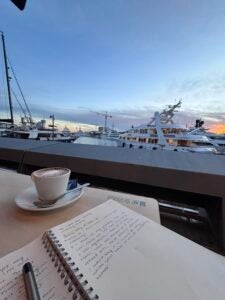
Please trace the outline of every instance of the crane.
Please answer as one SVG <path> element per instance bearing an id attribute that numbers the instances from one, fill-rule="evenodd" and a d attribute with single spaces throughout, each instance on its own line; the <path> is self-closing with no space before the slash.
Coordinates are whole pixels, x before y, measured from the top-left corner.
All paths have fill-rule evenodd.
<path id="1" fill-rule="evenodd" d="M 104 116 L 105 121 L 104 126 L 104 133 L 106 133 L 107 129 L 107 120 L 108 118 L 112 118 L 112 116 L 107 113 L 109 112 L 105 111 L 106 112 L 102 112 L 90 111 L 92 112 L 102 116 Z"/>

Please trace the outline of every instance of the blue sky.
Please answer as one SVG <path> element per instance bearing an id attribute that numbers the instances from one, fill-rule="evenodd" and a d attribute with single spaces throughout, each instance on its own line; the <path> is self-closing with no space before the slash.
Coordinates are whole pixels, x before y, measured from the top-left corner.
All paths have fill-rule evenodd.
<path id="1" fill-rule="evenodd" d="M 89 111 L 109 111 L 113 116 L 109 123 L 114 123 L 115 127 L 122 129 L 148 121 L 155 110 L 162 110 L 166 104 L 174 103 L 176 99 L 183 99 L 178 121 L 191 124 L 198 117 L 202 117 L 209 126 L 225 123 L 225 2 L 221 0 L 212 1 L 208 0 L 115 0 L 111 1 L 99 0 L 47 0 L 27 0 L 26 9 L 22 13 L 9 0 L 0 2 L 0 30 L 4 31 L 7 47 L 7 52 L 21 85 L 34 118 L 48 117 L 53 112 L 61 125 L 69 122 L 78 122 L 103 125 L 103 118 Z"/>

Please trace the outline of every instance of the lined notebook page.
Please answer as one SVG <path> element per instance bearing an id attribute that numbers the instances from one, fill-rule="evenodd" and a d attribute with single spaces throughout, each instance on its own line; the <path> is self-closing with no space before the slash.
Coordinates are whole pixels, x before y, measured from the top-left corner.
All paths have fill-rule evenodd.
<path id="1" fill-rule="evenodd" d="M 66 251 L 82 272 L 100 298 L 109 300 L 122 299 L 163 300 L 167 299 L 176 300 L 225 299 L 225 263 L 223 258 L 184 238 L 140 215 L 113 201 L 109 201 L 61 225 L 55 227 L 52 231 L 59 239 Z"/>
<path id="2" fill-rule="evenodd" d="M 22 272 L 22 268 L 24 264 L 28 261 L 32 263 L 34 270 L 36 276 L 37 284 L 39 288 L 41 299 L 48 300 L 61 300 L 72 299 L 72 295 L 66 290 L 62 280 L 61 280 L 56 268 L 55 268 L 42 243 L 41 238 L 38 238 L 24 247 L 16 251 L 11 253 L 4 257 L 0 259 L 0 300 L 27 300 Z"/>

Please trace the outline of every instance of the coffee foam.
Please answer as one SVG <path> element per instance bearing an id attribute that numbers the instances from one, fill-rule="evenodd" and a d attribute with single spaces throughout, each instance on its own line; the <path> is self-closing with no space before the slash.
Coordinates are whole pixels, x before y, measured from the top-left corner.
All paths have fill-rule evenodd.
<path id="1" fill-rule="evenodd" d="M 67 170 L 61 169 L 51 169 L 47 170 L 42 170 L 38 171 L 35 175 L 39 177 L 55 177 L 66 174 L 67 172 Z"/>

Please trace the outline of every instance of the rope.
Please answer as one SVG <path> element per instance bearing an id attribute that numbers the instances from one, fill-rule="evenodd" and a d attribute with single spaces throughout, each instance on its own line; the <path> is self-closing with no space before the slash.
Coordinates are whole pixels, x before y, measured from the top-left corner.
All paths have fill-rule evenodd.
<path id="1" fill-rule="evenodd" d="M 26 112 L 22 106 L 14 91 L 11 87 L 11 90 L 19 106 L 23 113 L 26 120 L 28 120 L 29 119 L 26 114 Z"/>
<path id="2" fill-rule="evenodd" d="M 32 117 L 28 106 L 25 98 L 22 91 L 19 83 L 17 79 L 16 75 L 12 66 L 10 62 L 8 56 L 7 59 L 9 63 L 10 67 L 16 82 L 20 92 L 26 108 L 29 116 L 30 118 L 31 121 L 32 119 Z"/>

